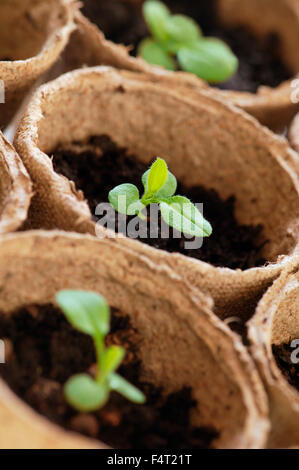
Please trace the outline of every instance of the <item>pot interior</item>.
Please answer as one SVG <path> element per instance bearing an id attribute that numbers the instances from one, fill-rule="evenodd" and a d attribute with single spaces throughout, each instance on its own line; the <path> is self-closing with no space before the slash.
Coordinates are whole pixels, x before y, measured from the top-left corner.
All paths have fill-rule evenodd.
<path id="1" fill-rule="evenodd" d="M 0 5 L 0 61 L 26 60 L 35 56 L 42 50 L 48 37 L 59 27 L 63 25 L 65 21 L 65 12 L 60 0 L 1 0 Z"/>
<path id="2" fill-rule="evenodd" d="M 189 296 L 184 285 L 166 275 L 161 270 L 154 273 L 145 267 L 142 261 L 129 251 L 125 257 L 111 245 L 91 238 L 76 240 L 76 236 L 69 237 L 57 235 L 54 242 L 37 236 L 31 248 L 24 242 L 27 246 L 23 256 L 13 256 L 13 246 L 6 247 L 5 265 L 9 267 L 9 273 L 0 272 L 0 285 L 3 291 L 0 301 L 2 318 L 27 305 L 31 319 L 27 317 L 27 331 L 25 318 L 21 324 L 24 329 L 23 348 L 32 347 L 32 342 L 47 343 L 47 337 L 36 312 L 38 306 L 52 303 L 55 293 L 62 288 L 90 290 L 103 294 L 111 308 L 119 311 L 129 318 L 131 327 L 137 336 L 137 355 L 141 366 L 140 380 L 163 388 L 163 395 L 177 392 L 186 387 L 192 391 L 192 397 L 198 404 L 191 410 L 191 422 L 193 426 L 210 426 L 219 433 L 212 445 L 228 447 L 238 446 L 247 441 L 245 428 L 251 418 L 255 419 L 255 412 L 249 403 L 252 398 L 247 381 L 242 381 L 243 368 L 233 346 L 234 340 L 230 333 L 216 326 L 214 317 L 210 318 L 207 310 L 211 304 L 205 298 L 196 296 L 197 302 Z M 51 341 L 51 355 L 47 363 L 53 364 L 53 357 L 61 356 L 62 366 L 66 360 L 65 346 L 78 348 L 81 340 L 70 340 L 55 319 L 55 314 L 48 311 L 43 320 L 57 331 Z M 30 372 L 48 380 L 47 369 L 39 369 L 33 365 Z M 65 370 L 58 362 L 61 383 L 65 381 Z M 17 296 L 11 294 L 16 285 L 23 285 Z M 32 356 L 30 364 L 35 364 L 39 354 L 37 350 Z M 123 340 L 130 344 L 131 335 L 123 334 Z M 59 337 L 63 346 L 61 351 L 57 348 Z M 22 361 L 22 349 L 19 344 L 19 356 Z M 127 350 L 128 357 L 133 351 Z M 31 249 L 36 253 L 32 257 Z M 173 296 L 168 293 L 173 289 Z M 110 340 L 115 344 L 115 337 Z M 55 246 L 54 251 L 49 248 Z"/>
<path id="3" fill-rule="evenodd" d="M 34 305 L 23 308 L 10 317 L 0 314 L 0 336 L 5 338 L 5 346 L 9 354 L 6 364 L 0 370 L 3 377 L 16 393 L 38 412 L 69 430 L 79 432 L 115 448 L 163 448 L 167 447 L 206 448 L 213 446 L 213 441 L 219 437 L 219 431 L 213 426 L 197 426 L 192 424 L 190 416 L 199 414 L 201 405 L 194 399 L 191 387 L 183 386 L 168 394 L 162 384 L 156 386 L 154 374 L 148 382 L 142 379 L 143 366 L 139 358 L 143 341 L 137 330 L 131 326 L 130 317 L 117 309 L 111 309 L 111 329 L 106 339 L 106 346 L 120 345 L 126 349 L 126 356 L 117 372 L 144 393 L 147 398 L 145 405 L 135 404 L 116 393 L 111 393 L 109 400 L 101 409 L 84 415 L 67 404 L 64 393 L 64 386 L 68 379 L 76 374 L 85 373 L 94 378 L 97 371 L 94 346 L 90 337 L 75 331 L 64 318 L 62 312 L 53 305 L 48 304 L 43 306 Z M 180 360 L 176 365 L 180 371 Z M 205 350 L 205 358 L 210 353 Z"/>
<path id="4" fill-rule="evenodd" d="M 92 136 L 107 135 L 119 146 L 125 148 L 147 165 L 158 155 L 168 162 L 170 171 L 187 187 L 201 185 L 208 189 L 215 189 L 222 199 L 226 199 L 233 195 L 236 199 L 235 215 L 240 224 L 257 226 L 262 224 L 263 230 L 257 241 L 263 245 L 261 255 L 270 262 L 276 260 L 278 255 L 290 253 L 297 243 L 296 221 L 299 216 L 298 194 L 296 184 L 279 159 L 287 151 L 287 147 L 281 147 L 268 133 L 251 121 L 204 96 L 195 105 L 181 100 L 171 93 L 166 94 L 159 88 L 132 81 L 124 82 L 116 80 L 114 85 L 101 81 L 96 68 L 90 74 L 82 74 L 82 83 L 79 73 L 68 88 L 57 89 L 43 100 L 41 112 L 45 117 L 38 121 L 38 148 L 50 156 L 57 147 L 83 141 Z M 62 88 L 65 82 L 61 81 Z"/>

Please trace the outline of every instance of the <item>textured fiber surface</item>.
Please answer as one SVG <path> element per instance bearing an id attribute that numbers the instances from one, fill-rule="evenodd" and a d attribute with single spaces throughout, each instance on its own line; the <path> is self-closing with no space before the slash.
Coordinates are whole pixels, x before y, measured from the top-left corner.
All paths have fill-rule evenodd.
<path id="1" fill-rule="evenodd" d="M 36 80 L 53 65 L 66 45 L 70 35 L 75 27 L 73 20 L 77 4 L 72 0 L 1 0 L 0 5 L 0 79 L 4 82 L 5 90 L 5 104 L 0 104 L 0 129 L 6 126 L 13 116 L 24 97 Z"/>
<path id="2" fill-rule="evenodd" d="M 29 206 L 32 194 L 32 185 L 28 174 L 19 157 L 14 149 L 5 139 L 0 130 L 0 234 L 11 232 L 17 230 L 26 219 Z"/>
<path id="3" fill-rule="evenodd" d="M 292 147 L 299 153 L 299 112 L 294 119 L 290 128 L 289 133 L 289 139 Z"/>
<path id="4" fill-rule="evenodd" d="M 297 256 L 288 266 L 280 277 L 266 293 L 259 304 L 255 315 L 249 324 L 249 336 L 254 357 L 264 380 L 270 401 L 270 411 L 272 428 L 268 444 L 270 448 L 277 447 L 299 447 L 299 392 L 287 382 L 277 364 L 273 355 L 272 348 L 299 338 L 299 257 Z"/>
<path id="5" fill-rule="evenodd" d="M 203 81 L 191 75 L 180 72 L 172 73 L 167 72 L 157 67 L 151 67 L 143 61 L 130 56 L 126 47 L 107 41 L 97 27 L 79 13 L 77 17 L 77 31 L 73 34 L 65 55 L 65 64 L 60 63 L 60 67 L 65 71 L 85 65 L 110 65 L 122 69 L 146 72 L 160 80 L 165 87 L 174 86 L 184 95 L 189 94 L 196 99 L 198 88 L 207 86 Z M 293 72 L 294 76 L 299 73 L 299 60 L 295 44 L 299 43 L 299 6 L 297 0 L 255 0 L 245 3 L 241 0 L 218 0 L 218 7 L 219 16 L 224 24 L 230 26 L 244 26 L 258 36 L 262 37 L 271 33 L 277 34 L 281 42 L 283 60 Z M 256 95 L 246 92 L 214 91 L 220 97 L 229 100 L 244 109 L 257 118 L 264 124 L 275 129 L 281 129 L 288 123 L 299 107 L 291 102 L 290 93 L 290 81 L 282 83 L 278 88 L 260 87 Z"/>
<path id="6" fill-rule="evenodd" d="M 236 314 L 246 319 L 253 313 L 257 302 L 266 289 L 277 276 L 297 245 L 299 217 L 298 190 L 298 180 L 295 172 L 298 167 L 298 155 L 288 147 L 285 141 L 276 137 L 247 115 L 212 98 L 209 92 L 201 91 L 196 101 L 181 98 L 173 89 L 166 90 L 145 77 L 131 72 L 120 73 L 112 69 L 98 67 L 70 73 L 41 88 L 32 100 L 24 116 L 16 137 L 15 145 L 34 182 L 35 194 L 31 208 L 29 227 L 50 229 L 54 228 L 95 234 L 95 223 L 91 221 L 91 213 L 81 191 L 76 190 L 74 183 L 53 171 L 51 152 L 60 145 L 66 146 L 75 141 L 83 141 L 93 135 L 107 134 L 118 146 L 127 148 L 129 153 L 138 156 L 143 163 L 147 164 L 158 155 L 166 159 L 170 169 L 185 186 L 201 185 L 209 189 L 215 189 L 223 200 L 233 194 L 236 199 L 236 217 L 239 224 L 262 225 L 264 229 L 257 243 L 266 242 L 261 254 L 266 259 L 274 264 L 242 271 L 214 267 L 206 263 L 179 255 L 160 251 L 128 238 L 118 238 L 116 243 L 129 247 L 159 263 L 163 261 L 175 269 L 187 280 L 214 299 L 216 311 L 222 318 Z M 97 236 L 109 236 L 109 232 L 97 226 Z"/>
<path id="7" fill-rule="evenodd" d="M 53 301 L 55 293 L 62 288 L 77 288 L 95 291 L 104 295 L 111 307 L 120 308 L 129 316 L 133 328 L 137 330 L 141 338 L 140 349 L 140 358 L 142 362 L 142 380 L 162 386 L 166 394 L 180 390 L 183 386 L 191 387 L 194 398 L 199 404 L 200 413 L 195 409 L 192 414 L 192 422 L 196 425 L 215 426 L 221 435 L 215 443 L 216 447 L 233 448 L 251 448 L 263 446 L 268 431 L 267 404 L 263 388 L 255 367 L 240 339 L 212 313 L 213 306 L 211 300 L 185 284 L 182 278 L 162 262 L 158 264 L 125 246 L 121 246 L 110 240 L 98 240 L 89 235 L 67 234 L 60 232 L 42 232 L 38 231 L 4 237 L 0 242 L 1 265 L 0 270 L 0 310 L 8 314 L 26 304 L 45 304 Z M 22 446 L 51 447 L 77 446 L 78 440 L 72 441 L 70 434 L 55 430 L 52 425 L 39 418 L 7 391 L 6 387 L 0 381 L 0 420 L 10 425 L 0 428 L 0 446 L 4 448 Z M 27 428 L 28 432 L 24 431 L 23 422 Z M 97 444 L 90 441 L 90 447 Z"/>

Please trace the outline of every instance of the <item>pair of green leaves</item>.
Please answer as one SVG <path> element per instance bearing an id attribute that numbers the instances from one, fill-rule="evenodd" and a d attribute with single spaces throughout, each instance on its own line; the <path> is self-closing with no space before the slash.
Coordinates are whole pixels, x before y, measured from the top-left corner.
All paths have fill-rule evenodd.
<path id="1" fill-rule="evenodd" d="M 116 391 L 132 401 L 138 403 L 145 403 L 145 398 L 144 394 L 115 372 L 121 363 L 125 355 L 125 351 L 122 347 L 112 345 L 105 349 L 105 337 L 108 333 L 110 329 L 110 313 L 108 305 L 103 297 L 93 292 L 70 290 L 63 290 L 58 293 L 56 297 L 57 302 L 72 326 L 82 332 L 89 335 L 93 338 L 97 355 L 97 362 L 98 372 L 95 380 L 90 376 L 86 374 L 79 374 L 70 378 L 65 385 L 64 392 L 67 400 L 70 405 L 81 412 L 90 412 L 98 409 L 105 405 L 108 400 L 111 391 Z"/>
<path id="2" fill-rule="evenodd" d="M 169 226 L 186 235 L 191 235 L 197 237 L 206 237 L 210 236 L 212 232 L 212 228 L 208 221 L 205 220 L 201 213 L 189 199 L 183 196 L 175 195 L 177 187 L 177 181 L 174 175 L 168 171 L 166 162 L 162 158 L 157 158 L 149 170 L 144 173 L 142 177 L 142 181 L 144 188 L 144 194 L 141 199 L 137 187 L 131 184 L 121 184 L 109 192 L 109 201 L 116 211 L 128 215 L 138 215 L 143 219 L 142 209 L 147 206 L 155 203 L 159 204 L 162 218 Z"/>
<path id="3" fill-rule="evenodd" d="M 214 38 L 207 38 L 203 37 L 201 29 L 193 19 L 183 15 L 172 15 L 166 6 L 161 2 L 157 0 L 147 0 L 144 4 L 143 9 L 144 17 L 154 38 L 147 38 L 140 43 L 139 48 L 139 54 L 149 63 L 162 66 L 169 70 L 177 70 L 177 64 L 179 64 L 183 70 L 192 73 L 209 82 L 221 82 L 226 80 L 232 76 L 236 71 L 238 67 L 238 60 L 229 47 L 221 40 Z"/>

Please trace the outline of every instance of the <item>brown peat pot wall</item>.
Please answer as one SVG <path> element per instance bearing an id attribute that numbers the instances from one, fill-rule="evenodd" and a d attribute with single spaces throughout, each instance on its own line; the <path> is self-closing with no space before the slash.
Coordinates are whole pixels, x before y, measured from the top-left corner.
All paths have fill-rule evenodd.
<path id="1" fill-rule="evenodd" d="M 298 199 L 298 181 L 293 168 L 298 168 L 298 155 L 287 146 L 286 141 L 275 136 L 243 112 L 214 99 L 208 91 L 199 94 L 197 102 L 179 97 L 176 93 L 138 79 L 139 75 L 131 73 L 121 74 L 112 69 L 99 67 L 69 73 L 39 89 L 28 106 L 17 133 L 15 145 L 33 180 L 35 193 L 31 207 L 29 228 L 58 228 L 70 231 L 89 232 L 94 235 L 96 226 L 84 195 L 74 183 L 55 171 L 50 157 L 57 146 L 68 147 L 75 141 L 81 143 L 92 136 L 107 135 L 119 146 L 126 148 L 128 153 L 136 156 L 139 162 L 148 165 L 157 155 L 166 159 L 170 169 L 187 188 L 199 184 L 208 189 L 215 189 L 223 201 L 232 195 L 236 197 L 235 215 L 238 223 L 243 225 L 264 226 L 256 242 L 262 245 L 261 256 L 271 264 L 246 270 L 214 267 L 210 264 L 178 254 L 155 249 L 135 240 L 118 236 L 118 243 L 136 250 L 158 264 L 162 261 L 176 269 L 187 281 L 213 297 L 216 311 L 222 318 L 235 314 L 249 316 L 254 311 L 256 303 L 264 291 L 279 274 L 289 255 L 293 253 L 298 241 L 299 208 Z M 108 236 L 112 233 L 97 226 L 97 236 Z M 96 173 L 90 173 L 90 182 L 96 177 Z"/>
<path id="2" fill-rule="evenodd" d="M 299 257 L 296 257 L 280 277 L 266 293 L 259 304 L 255 315 L 249 323 L 249 335 L 252 353 L 264 380 L 269 397 L 272 428 L 268 444 L 269 448 L 278 447 L 299 447 L 299 429 L 298 425 L 299 415 L 299 370 L 298 361 L 299 331 Z M 291 346 L 292 340 L 298 340 Z"/>
<path id="3" fill-rule="evenodd" d="M 299 72 L 299 60 L 296 47 L 299 43 L 299 5 L 297 0 L 255 0 L 248 2 L 240 0 L 217 0 L 217 16 L 224 28 L 243 28 L 259 40 L 266 41 L 271 37 L 279 40 L 278 54 L 289 72 L 290 79 L 284 80 L 277 86 L 260 86 L 256 93 L 243 91 L 236 91 L 213 89 L 215 94 L 229 100 L 254 116 L 264 124 L 276 130 L 282 130 L 299 108 L 291 99 L 292 90 L 291 86 L 292 80 Z M 60 61 L 60 67 L 65 71 L 85 65 L 110 65 L 118 68 L 144 72 L 159 77 L 166 87 L 172 86 L 184 88 L 180 91 L 184 96 L 188 93 L 196 99 L 198 88 L 208 87 L 203 81 L 192 75 L 180 72 L 168 72 L 157 67 L 153 67 L 147 64 L 141 59 L 137 59 L 128 52 L 128 47 L 108 41 L 101 31 L 79 12 L 76 19 L 78 28 L 72 36 L 66 53 L 64 67 Z M 108 18 L 104 18 L 98 22 L 109 32 L 109 19 L 116 15 L 116 21 L 125 22 L 124 15 L 134 16 L 134 9 L 137 8 L 139 12 L 136 16 L 141 15 L 141 2 L 123 1 L 130 6 L 127 12 L 123 6 L 122 16 L 117 17 L 120 1 L 116 1 L 114 6 L 110 5 L 110 0 L 104 0 L 108 6 L 94 7 L 95 12 L 99 7 L 100 13 L 111 10 Z M 177 11 L 181 11 L 192 16 L 192 12 L 187 5 L 181 6 L 175 1 L 169 1 L 168 5 Z M 272 53 L 276 46 L 272 46 L 267 53 Z M 276 79 L 277 72 L 274 66 L 273 73 Z M 88 0 L 87 4 L 92 8 L 92 1 Z M 118 29 L 122 30 L 126 27 L 121 24 Z M 200 7 L 210 9 L 207 5 Z M 262 61 L 269 60 L 267 56 Z M 190 8 L 196 9 L 193 4 Z"/>
<path id="4" fill-rule="evenodd" d="M 292 123 L 289 131 L 289 135 L 288 135 L 291 146 L 299 153 L 299 112 L 295 117 Z"/>
<path id="5" fill-rule="evenodd" d="M 72 0 L 1 0 L 0 5 L 0 79 L 3 83 L 5 90 L 5 104 L 0 104 L 0 128 L 5 127 L 14 115 L 26 93 L 37 79 L 54 64 L 67 43 L 70 35 L 75 27 L 73 20 L 77 4 Z"/>
<path id="6" fill-rule="evenodd" d="M 32 185 L 28 174 L 21 160 L 12 146 L 8 143 L 0 131 L 0 235 L 10 232 L 16 231 L 26 219 L 32 194 Z"/>
<path id="7" fill-rule="evenodd" d="M 98 240 L 90 235 L 68 234 L 56 231 L 51 232 L 35 231 L 3 237 L 0 242 L 1 265 L 0 270 L 0 312 L 8 315 L 26 305 L 43 305 L 52 302 L 57 291 L 68 288 L 89 290 L 101 293 L 106 299 L 110 306 L 125 313 L 140 337 L 137 355 L 141 362 L 141 374 L 144 381 L 162 388 L 165 394 L 176 392 L 183 387 L 191 388 L 193 397 L 198 404 L 191 412 L 191 422 L 193 426 L 208 426 L 216 429 L 220 435 L 211 444 L 216 447 L 227 448 L 261 448 L 265 443 L 268 429 L 267 400 L 259 377 L 252 360 L 240 339 L 212 313 L 212 301 L 188 285 L 163 262 L 158 265 L 128 247 L 109 240 Z M 103 443 L 93 440 L 80 439 L 78 435 L 63 431 L 39 416 L 22 403 L 1 380 L 0 385 L 0 448 L 24 448 L 104 447 Z"/>
<path id="8" fill-rule="evenodd" d="M 248 2 L 243 2 L 240 0 L 219 0 L 219 13 L 222 20 L 228 26 L 236 25 L 244 26 L 258 37 L 262 37 L 274 33 L 280 39 L 280 53 L 283 61 L 295 77 L 299 75 L 299 58 L 297 52 L 296 54 L 294 44 L 299 44 L 299 4 L 297 0 L 279 0 L 274 2 L 271 0 L 255 0 Z M 277 88 L 265 87 L 261 86 L 256 95 L 251 95 L 253 94 L 224 91 L 220 93 L 226 96 L 235 104 L 241 107 L 254 116 L 264 124 L 274 129 L 278 129 L 282 126 L 289 122 L 299 108 L 299 106 L 293 103 L 291 98 L 293 89 L 291 88 L 292 80 L 281 83 Z"/>

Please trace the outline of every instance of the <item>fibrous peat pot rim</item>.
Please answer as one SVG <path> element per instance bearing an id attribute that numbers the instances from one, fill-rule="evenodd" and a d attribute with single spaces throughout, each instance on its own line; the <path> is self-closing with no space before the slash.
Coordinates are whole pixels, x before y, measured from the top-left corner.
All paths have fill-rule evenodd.
<path id="1" fill-rule="evenodd" d="M 0 18 L 3 23 L 0 34 L 1 41 L 0 62 L 0 78 L 4 84 L 5 94 L 5 104 L 1 104 L 1 110 L 0 127 L 7 126 L 26 94 L 37 79 L 52 66 L 66 45 L 72 32 L 75 28 L 74 17 L 79 5 L 73 0 L 55 0 L 38 2 L 34 0 L 2 0 L 0 7 Z"/>
<path id="2" fill-rule="evenodd" d="M 91 221 L 90 211 L 81 191 L 77 191 L 73 183 L 53 171 L 53 165 L 48 155 L 59 145 L 83 140 L 92 135 L 107 134 L 120 146 L 147 163 L 158 155 L 166 159 L 170 168 L 182 183 L 188 186 L 200 184 L 208 188 L 214 188 L 223 199 L 235 194 L 236 198 L 236 215 L 238 222 L 247 225 L 264 225 L 262 242 L 270 241 L 264 245 L 263 257 L 271 261 L 276 261 L 279 254 L 291 254 L 298 242 L 299 209 L 298 198 L 298 180 L 295 172 L 298 167 L 298 155 L 287 146 L 286 141 L 275 136 L 242 111 L 213 98 L 211 92 L 201 91 L 196 102 L 181 98 L 173 89 L 167 90 L 133 72 L 121 72 L 105 67 L 98 67 L 69 73 L 40 88 L 28 106 L 17 133 L 15 144 L 34 182 L 36 193 L 31 209 L 31 228 L 54 228 L 95 234 L 95 223 Z M 231 308 L 241 312 L 256 302 L 258 297 L 279 274 L 287 258 L 280 258 L 276 264 L 242 271 L 214 267 L 198 260 L 192 260 L 180 255 L 158 251 L 139 242 L 125 238 L 118 238 L 117 243 L 129 246 L 159 262 L 163 261 L 179 271 L 187 279 L 202 290 L 212 295 L 221 316 L 231 315 Z M 107 237 L 108 232 L 99 230 Z"/>
<path id="3" fill-rule="evenodd" d="M 288 135 L 291 146 L 299 153 L 299 112 L 295 117 L 292 123 L 289 131 L 289 135 Z"/>
<path id="4" fill-rule="evenodd" d="M 269 398 L 271 422 L 272 426 L 268 444 L 269 448 L 299 446 L 299 432 L 298 428 L 299 410 L 299 393 L 286 379 L 277 364 L 272 349 L 273 345 L 278 346 L 289 343 L 295 339 L 299 339 L 299 323 L 298 319 L 299 307 L 299 256 L 297 255 L 288 265 L 282 274 L 268 290 L 258 305 L 255 315 L 250 321 L 248 328 L 252 354 L 264 381 Z"/>
<path id="5" fill-rule="evenodd" d="M 6 141 L 0 130 L 0 235 L 17 230 L 26 219 L 32 195 L 32 185 L 28 174 L 21 160 L 12 146 Z"/>
<path id="6" fill-rule="evenodd" d="M 150 66 L 141 59 L 130 56 L 125 46 L 116 44 L 106 39 L 100 30 L 79 12 L 77 18 L 78 31 L 73 34 L 68 51 L 68 56 L 72 56 L 73 62 L 71 67 L 76 68 L 85 63 L 89 65 L 110 65 L 120 68 L 143 72 L 162 78 L 162 82 L 166 79 L 163 86 L 183 86 L 182 94 L 189 93 L 196 99 L 197 89 L 208 85 L 193 75 L 180 72 L 168 72 L 158 67 Z M 295 77 L 299 72 L 298 54 L 294 45 L 299 43 L 299 6 L 296 0 L 278 0 L 274 2 L 267 0 L 256 0 L 244 3 L 239 0 L 219 0 L 218 5 L 221 19 L 225 25 L 243 25 L 258 36 L 276 32 L 281 37 L 283 53 L 286 63 L 293 71 Z M 266 125 L 277 130 L 288 123 L 298 108 L 291 100 L 292 89 L 290 80 L 283 83 L 276 88 L 261 86 L 256 94 L 245 92 L 224 91 L 213 89 L 214 93 L 244 109 Z M 76 53 L 77 44 L 81 44 L 81 58 Z"/>
<path id="7" fill-rule="evenodd" d="M 192 416 L 193 423 L 215 426 L 221 435 L 215 442 L 216 447 L 235 448 L 256 448 L 264 445 L 268 429 L 267 400 L 259 377 L 250 356 L 238 337 L 231 332 L 212 312 L 213 305 L 210 299 L 186 285 L 180 277 L 164 264 L 156 265 L 150 260 L 124 246 L 120 246 L 111 240 L 98 240 L 93 236 L 59 232 L 32 231 L 12 236 L 5 236 L 0 242 L 1 263 L 0 270 L 0 311 L 9 313 L 24 305 L 51 303 L 56 292 L 62 288 L 87 289 L 103 294 L 111 307 L 119 308 L 129 316 L 133 326 L 141 336 L 140 358 L 142 362 L 142 375 L 146 381 L 154 382 L 156 386 L 162 386 L 166 393 L 180 389 L 182 385 L 191 387 L 201 413 L 195 409 Z M 0 447 L 51 447 L 102 446 L 99 442 L 73 440 L 72 434 L 59 432 L 19 403 L 15 406 L 16 399 L 0 383 L 0 412 L 1 422 L 9 423 L 9 427 L 0 427 Z"/>

